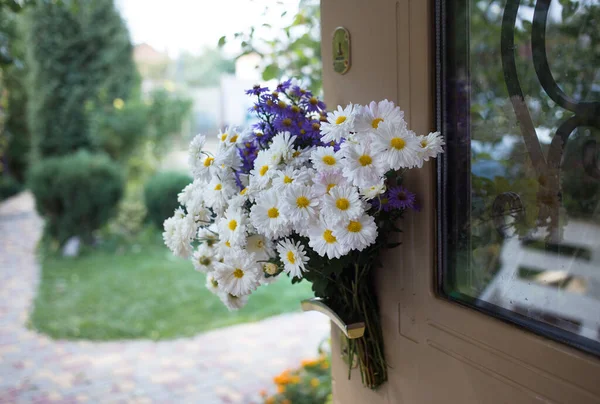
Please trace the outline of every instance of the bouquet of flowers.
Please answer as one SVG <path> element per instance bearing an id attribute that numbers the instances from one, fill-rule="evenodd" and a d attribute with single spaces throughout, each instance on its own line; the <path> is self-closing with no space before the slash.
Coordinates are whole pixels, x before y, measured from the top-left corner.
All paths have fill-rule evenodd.
<path id="1" fill-rule="evenodd" d="M 246 131 L 229 128 L 217 135 L 218 147 L 214 154 L 205 150 L 205 136 L 197 135 L 190 144 L 189 161 L 195 180 L 178 195 L 181 206 L 164 224 L 164 239 L 167 246 L 178 256 L 191 258 L 196 269 L 207 274 L 207 287 L 217 295 L 229 309 L 240 309 L 253 291 L 285 274 L 295 283 L 305 279 L 312 283 L 314 293 L 343 319 L 365 321 L 366 329 L 363 337 L 349 341 L 350 355 L 357 354 L 364 385 L 375 388 L 387 379 L 387 370 L 383 353 L 383 340 L 370 272 L 378 266 L 380 250 L 398 245 L 389 241 L 391 233 L 400 231 L 396 223 L 407 209 L 418 210 L 416 196 L 402 185 L 402 173 L 407 169 L 419 167 L 442 152 L 443 140 L 438 132 L 419 137 L 408 128 L 400 108 L 389 101 L 372 102 L 366 106 L 351 104 L 328 113 L 323 102 L 293 81 L 284 81 L 273 91 L 258 85 L 246 92 L 256 98 L 252 109 L 259 121 Z"/>

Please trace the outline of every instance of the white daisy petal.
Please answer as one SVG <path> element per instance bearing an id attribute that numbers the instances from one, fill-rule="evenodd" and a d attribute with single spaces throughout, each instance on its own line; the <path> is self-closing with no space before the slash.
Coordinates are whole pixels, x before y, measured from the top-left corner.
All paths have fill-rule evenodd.
<path id="1" fill-rule="evenodd" d="M 376 225 L 373 217 L 365 214 L 353 220 L 346 220 L 338 224 L 333 230 L 333 235 L 339 240 L 341 244 L 352 250 L 356 250 L 361 251 L 375 242 L 378 234 Z"/>
<path id="2" fill-rule="evenodd" d="M 385 122 L 382 122 L 379 126 L 378 130 L 374 139 L 373 150 L 378 153 L 381 153 L 381 158 L 385 171 L 392 170 L 397 170 L 403 168 L 411 168 L 417 165 L 419 160 L 418 155 L 420 147 L 417 137 L 414 133 L 406 128 L 406 124 L 401 125 L 397 125 Z"/>
<path id="3" fill-rule="evenodd" d="M 259 276 L 261 273 L 260 267 L 256 262 L 253 254 L 249 254 L 245 251 L 233 249 L 231 253 L 225 256 L 224 262 L 214 262 L 215 271 L 212 274 L 219 284 L 219 288 L 224 292 L 237 296 L 247 295 L 256 289 L 259 285 Z"/>
<path id="4" fill-rule="evenodd" d="M 327 114 L 327 122 L 322 122 L 320 130 L 321 134 L 321 141 L 324 143 L 328 143 L 332 142 L 339 143 L 342 138 L 347 138 L 354 129 L 354 116 L 355 112 L 352 103 L 343 108 L 339 105 L 337 110 Z"/>
<path id="5" fill-rule="evenodd" d="M 360 216 L 364 213 L 364 207 L 356 188 L 348 186 L 338 186 L 331 189 L 329 193 L 323 196 L 322 202 L 323 206 L 322 211 L 323 215 L 331 222 L 354 219 Z"/>

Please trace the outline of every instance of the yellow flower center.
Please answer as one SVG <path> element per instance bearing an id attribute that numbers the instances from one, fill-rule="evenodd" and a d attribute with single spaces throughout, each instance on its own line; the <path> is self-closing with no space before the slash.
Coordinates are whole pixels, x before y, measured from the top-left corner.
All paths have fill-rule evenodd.
<path id="1" fill-rule="evenodd" d="M 217 286 L 218 288 L 218 282 L 213 278 L 211 278 L 211 282 L 212 286 L 216 288 Z"/>
<path id="2" fill-rule="evenodd" d="M 330 155 L 327 155 L 323 157 L 322 160 L 324 163 L 331 166 L 336 164 L 336 158 Z"/>
<path id="3" fill-rule="evenodd" d="M 316 97 L 312 97 L 309 99 L 309 103 L 312 105 L 317 105 L 318 103 L 318 99 Z"/>
<path id="4" fill-rule="evenodd" d="M 212 260 L 208 257 L 203 256 L 199 258 L 199 263 L 204 266 L 206 266 L 210 265 L 211 261 Z"/>
<path id="5" fill-rule="evenodd" d="M 244 275 L 244 271 L 239 268 L 236 268 L 233 273 L 233 276 L 238 279 L 242 278 Z"/>
<path id="6" fill-rule="evenodd" d="M 240 195 L 245 195 L 247 192 L 247 187 L 246 187 L 240 191 Z"/>
<path id="7" fill-rule="evenodd" d="M 258 240 L 257 245 L 258 248 L 261 249 L 264 247 L 264 241 L 262 240 Z"/>
<path id="8" fill-rule="evenodd" d="M 221 141 L 222 141 L 224 142 L 227 138 L 228 135 L 225 133 L 226 134 L 222 134 L 221 137 Z"/>
<path id="9" fill-rule="evenodd" d="M 277 208 L 275 207 L 271 207 L 267 212 L 268 217 L 272 219 L 276 218 L 279 216 L 279 212 Z"/>
<path id="10" fill-rule="evenodd" d="M 288 251 L 287 253 L 287 257 L 288 261 L 292 264 L 296 264 L 295 263 L 296 260 L 294 254 L 292 251 Z"/>
<path id="11" fill-rule="evenodd" d="M 327 185 L 327 193 L 329 193 L 329 192 L 332 188 L 336 186 L 336 184 L 335 183 L 331 183 Z"/>
<path id="12" fill-rule="evenodd" d="M 283 109 L 284 108 L 288 105 L 283 101 L 280 100 L 278 103 L 278 106 Z"/>
<path id="13" fill-rule="evenodd" d="M 265 165 L 260 168 L 259 173 L 262 176 L 264 176 L 267 172 L 269 169 L 269 167 Z"/>
<path id="14" fill-rule="evenodd" d="M 301 196 L 297 198 L 296 203 L 298 208 L 305 208 L 309 206 L 310 202 L 308 198 L 304 196 Z"/>
<path id="15" fill-rule="evenodd" d="M 392 147 L 398 150 L 402 150 L 405 147 L 406 143 L 404 139 L 397 137 L 391 139 L 390 144 Z"/>
<path id="16" fill-rule="evenodd" d="M 221 185 L 220 183 L 216 185 L 214 189 L 214 190 L 219 191 L 222 189 L 222 183 Z"/>
<path id="17" fill-rule="evenodd" d="M 293 179 L 286 175 L 285 174 L 283 181 L 285 184 L 289 184 L 293 182 Z"/>
<path id="18" fill-rule="evenodd" d="M 349 201 L 345 198 L 338 198 L 336 202 L 336 207 L 339 209 L 344 211 L 348 209 L 350 205 Z"/>
<path id="19" fill-rule="evenodd" d="M 204 161 L 204 165 L 205 167 L 209 167 L 214 161 L 214 158 L 212 157 L 207 157 Z"/>
<path id="20" fill-rule="evenodd" d="M 292 120 L 290 118 L 286 118 L 282 120 L 282 123 L 283 125 L 288 127 L 292 125 Z"/>
<path id="21" fill-rule="evenodd" d="M 423 148 L 427 147 L 427 142 L 426 140 L 422 140 L 420 143 L 421 147 Z"/>
<path id="22" fill-rule="evenodd" d="M 347 227 L 347 229 L 349 232 L 356 233 L 360 232 L 362 230 L 362 226 L 360 222 L 358 221 L 350 221 L 350 222 Z"/>
<path id="23" fill-rule="evenodd" d="M 372 128 L 377 129 L 380 123 L 380 122 L 385 121 L 381 118 L 376 118 L 372 121 L 371 126 L 372 124 Z"/>
<path id="24" fill-rule="evenodd" d="M 318 123 L 313 123 L 312 126 L 313 130 L 319 130 L 320 128 L 320 124 Z"/>
<path id="25" fill-rule="evenodd" d="M 301 110 L 300 109 L 299 107 L 294 105 L 294 106 L 291 107 L 292 112 L 297 113 Z"/>
<path id="26" fill-rule="evenodd" d="M 335 243 L 337 240 L 335 236 L 333 236 L 332 231 L 328 229 L 323 233 L 323 237 L 326 242 L 330 244 Z"/>
<path id="27" fill-rule="evenodd" d="M 300 156 L 301 152 L 298 150 L 297 150 L 291 155 L 295 158 L 299 156 Z"/>
<path id="28" fill-rule="evenodd" d="M 230 248 L 231 248 L 231 245 L 229 240 L 228 239 L 225 243 L 226 246 Z"/>
<path id="29" fill-rule="evenodd" d="M 337 126 L 338 125 L 339 125 L 346 121 L 347 118 L 344 116 L 339 116 L 339 118 L 338 116 L 335 122 Z"/>
<path id="30" fill-rule="evenodd" d="M 372 160 L 371 156 L 367 155 L 363 155 L 359 157 L 359 161 L 360 163 L 363 167 L 368 165 L 372 164 Z"/>
<path id="31" fill-rule="evenodd" d="M 231 142 L 229 143 L 235 143 L 237 140 L 238 139 L 238 135 L 235 135 L 231 137 L 229 141 Z"/>
<path id="32" fill-rule="evenodd" d="M 235 220 L 231 220 L 228 225 L 228 226 L 231 231 L 235 231 L 235 230 L 237 227 L 237 221 Z"/>

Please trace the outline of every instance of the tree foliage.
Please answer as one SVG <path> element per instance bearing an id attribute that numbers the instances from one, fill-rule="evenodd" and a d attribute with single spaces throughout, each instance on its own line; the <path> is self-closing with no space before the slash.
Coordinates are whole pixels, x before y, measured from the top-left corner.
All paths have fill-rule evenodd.
<path id="1" fill-rule="evenodd" d="M 83 2 L 40 4 L 31 10 L 28 16 L 26 27 L 28 49 L 26 59 L 30 72 L 28 85 L 29 107 L 29 125 L 34 143 L 35 152 L 41 157 L 66 154 L 82 148 L 90 148 L 89 124 L 86 113 L 86 104 L 90 102 L 111 103 L 118 98 L 126 100 L 132 95 L 138 80 L 132 56 L 132 48 L 125 25 L 111 0 L 99 0 L 91 2 Z"/>
<path id="2" fill-rule="evenodd" d="M 299 9 L 288 26 L 284 27 L 283 33 L 269 24 L 265 23 L 255 25 L 246 32 L 238 32 L 231 38 L 222 37 L 219 41 L 219 46 L 223 46 L 228 40 L 232 40 L 240 44 L 242 50 L 238 57 L 248 54 L 255 53 L 261 57 L 262 78 L 266 80 L 286 78 L 300 78 L 312 92 L 318 95 L 322 92 L 322 79 L 320 17 L 320 0 L 300 0 Z M 264 14 L 268 13 L 273 6 L 267 6 Z M 286 17 L 288 11 L 282 11 L 281 18 Z"/>

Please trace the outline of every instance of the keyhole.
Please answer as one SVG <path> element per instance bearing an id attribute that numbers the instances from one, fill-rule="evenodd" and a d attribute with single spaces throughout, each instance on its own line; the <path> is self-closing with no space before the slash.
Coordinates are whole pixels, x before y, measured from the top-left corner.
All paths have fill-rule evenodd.
<path id="1" fill-rule="evenodd" d="M 338 55 L 341 56 L 343 55 L 342 44 L 341 42 L 338 42 Z"/>

